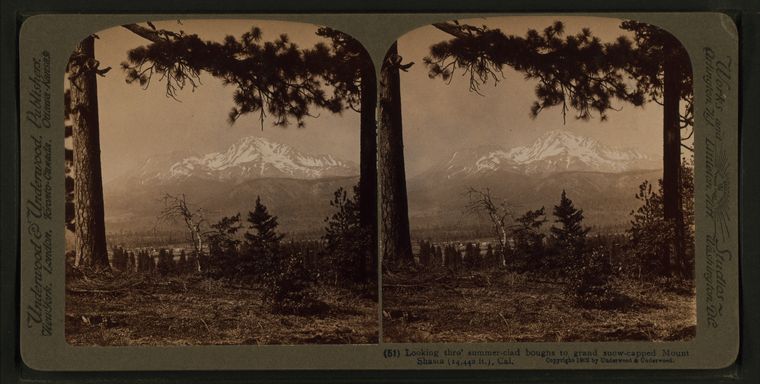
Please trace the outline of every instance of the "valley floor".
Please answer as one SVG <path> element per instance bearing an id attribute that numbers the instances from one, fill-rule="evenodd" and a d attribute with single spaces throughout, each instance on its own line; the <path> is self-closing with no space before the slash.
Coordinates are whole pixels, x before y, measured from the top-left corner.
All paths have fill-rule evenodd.
<path id="1" fill-rule="evenodd" d="M 383 337 L 385 342 L 551 342 L 574 341 L 651 341 L 688 340 L 696 335 L 696 300 L 693 287 L 675 287 L 635 281 L 617 281 L 616 290 L 630 299 L 630 304 L 618 309 L 589 309 L 578 307 L 563 283 L 525 274 L 497 271 L 454 274 L 450 272 L 423 272 L 405 272 L 383 277 Z"/>
<path id="2" fill-rule="evenodd" d="M 260 289 L 237 286 L 194 276 L 163 277 L 146 275 L 127 275 L 127 276 L 87 278 L 81 277 L 69 280 L 66 289 L 66 339 L 71 345 L 102 346 L 129 345 L 270 344 L 358 344 L 376 343 L 378 339 L 377 303 L 371 298 L 359 297 L 350 291 L 329 287 L 319 288 L 320 298 L 331 307 L 326 314 L 306 317 L 271 313 L 263 303 Z"/>

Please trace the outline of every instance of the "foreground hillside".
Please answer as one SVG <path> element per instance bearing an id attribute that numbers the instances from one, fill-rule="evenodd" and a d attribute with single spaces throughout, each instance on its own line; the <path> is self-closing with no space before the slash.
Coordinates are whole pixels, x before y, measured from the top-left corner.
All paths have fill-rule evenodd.
<path id="1" fill-rule="evenodd" d="M 343 290 L 331 287 L 320 287 L 320 298 L 330 306 L 324 314 L 306 317 L 271 313 L 263 303 L 261 290 L 255 287 L 244 287 L 196 277 L 191 275 L 163 278 L 156 276 L 132 275 L 115 277 L 104 276 L 93 279 L 77 278 L 68 280 L 66 290 L 66 341 L 74 345 L 131 345 L 276 344 L 362 344 L 378 342 L 377 303 L 370 298 L 364 298 Z"/>
<path id="2" fill-rule="evenodd" d="M 531 342 L 592 341 L 645 341 L 688 340 L 696 335 L 696 302 L 692 287 L 685 286 L 662 289 L 667 285 L 630 281 L 618 282 L 619 290 L 627 299 L 627 303 L 616 310 L 580 308 L 574 303 L 565 283 L 527 274 L 500 272 L 479 272 L 464 274 L 419 272 L 398 274 L 383 277 L 383 333 L 385 342 L 435 343 L 440 342 Z"/>

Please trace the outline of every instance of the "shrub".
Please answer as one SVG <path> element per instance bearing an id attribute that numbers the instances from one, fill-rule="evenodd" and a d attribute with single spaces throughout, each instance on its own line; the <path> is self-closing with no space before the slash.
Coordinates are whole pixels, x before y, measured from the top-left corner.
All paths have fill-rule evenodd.
<path id="1" fill-rule="evenodd" d="M 599 249 L 595 249 L 584 253 L 579 261 L 572 270 L 569 283 L 572 292 L 578 305 L 588 308 L 609 309 L 613 309 L 618 308 L 628 303 L 628 299 L 619 293 L 612 284 L 613 271 L 608 254 Z"/>
<path id="2" fill-rule="evenodd" d="M 293 256 L 285 258 L 276 271 L 273 271 L 265 281 L 265 298 L 270 304 L 273 312 L 285 314 L 302 315 L 311 315 L 324 313 L 330 308 L 327 304 L 319 300 L 314 289 L 315 281 L 314 277 L 299 259 Z"/>
<path id="3" fill-rule="evenodd" d="M 639 186 L 639 190 L 635 197 L 643 203 L 637 210 L 631 213 L 633 218 L 628 233 L 630 237 L 630 249 L 633 256 L 636 269 L 636 273 L 640 278 L 642 274 L 650 274 L 663 275 L 668 273 L 670 261 L 666 258 L 672 251 L 672 245 L 675 234 L 675 224 L 664 219 L 662 193 L 662 183 L 660 179 L 658 191 L 653 190 L 652 185 L 646 180 Z"/>
<path id="4" fill-rule="evenodd" d="M 694 197 L 693 170 L 688 164 L 682 163 L 681 170 L 680 190 L 681 194 L 683 218 L 682 227 L 678 228 L 677 220 L 665 220 L 662 186 L 662 179 L 658 180 L 658 189 L 654 189 L 652 184 L 645 180 L 639 187 L 639 190 L 635 196 L 643 204 L 638 209 L 632 212 L 631 228 L 627 231 L 630 239 L 630 251 L 636 262 L 636 269 L 634 273 L 640 277 L 644 275 L 670 275 L 675 272 L 686 278 L 692 278 L 694 273 Z M 681 257 L 676 257 L 674 245 L 679 232 L 683 237 L 683 248 Z"/>

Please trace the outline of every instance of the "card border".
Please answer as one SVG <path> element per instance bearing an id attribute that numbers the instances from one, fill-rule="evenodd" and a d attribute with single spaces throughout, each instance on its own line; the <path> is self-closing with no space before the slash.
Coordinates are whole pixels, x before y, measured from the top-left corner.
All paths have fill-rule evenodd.
<path id="1" fill-rule="evenodd" d="M 18 367 L 18 360 L 13 365 L 6 357 L 14 357 L 9 352 L 15 344 L 15 358 L 18 359 L 18 349 L 17 344 L 8 342 L 9 329 L 17 335 L 17 314 L 18 306 L 16 265 L 18 254 L 17 228 L 18 220 L 18 150 L 17 131 L 12 127 L 17 118 L 13 109 L 17 102 L 18 94 L 13 81 L 4 81 L 3 85 L 2 148 L 3 172 L 2 189 L 3 195 L 2 234 L 3 238 L 2 247 L 3 305 L 6 310 L 8 303 L 15 303 L 15 311 L 3 311 L 3 332 L 3 378 L 8 371 L 4 368 Z M 749 39 L 742 39 L 742 80 L 741 87 L 745 94 L 743 101 L 741 140 L 742 172 L 745 176 L 754 174 L 753 164 L 759 164 L 758 155 L 752 152 L 752 144 L 759 142 L 756 131 L 746 128 L 758 126 L 758 112 L 756 108 L 751 108 L 748 100 L 757 100 L 758 92 L 756 85 L 757 75 L 751 72 L 751 68 L 757 68 L 759 61 L 757 57 L 760 44 Z M 741 260 L 743 310 L 741 314 L 743 321 L 742 328 L 743 340 L 757 339 L 757 328 L 752 328 L 751 324 L 758 324 L 758 296 L 750 294 L 757 291 L 756 277 L 758 277 L 757 258 L 748 255 L 757 256 L 758 242 L 745 231 L 741 231 L 741 245 L 743 256 Z M 14 41 L 15 32 L 13 23 L 21 12 L 42 8 L 41 1 L 31 1 L 21 7 L 3 2 L 3 79 L 12 79 L 15 74 Z M 713 377 L 725 380 L 744 380 L 742 378 L 757 377 L 757 366 L 743 364 L 757 355 L 756 347 L 743 343 L 738 360 L 733 373 L 731 368 L 725 369 L 723 373 Z M 679 10 L 708 10 L 717 3 L 724 8 L 740 9 L 736 2 L 729 2 L 730 7 L 724 2 L 708 2 L 707 6 L 701 3 L 696 6 L 689 2 L 660 1 L 656 10 L 663 11 L 672 9 L 674 2 Z M 760 18 L 757 14 L 734 12 L 733 16 L 741 22 L 740 27 L 744 36 L 752 36 L 751 32 L 759 32 Z M 750 215 L 745 209 L 757 212 L 758 207 L 746 199 L 740 199 L 740 224 L 742 229 L 757 228 L 758 222 L 755 215 Z M 610 5 L 599 2 L 586 2 L 598 7 L 594 10 L 620 10 L 625 7 L 652 10 L 650 6 L 631 1 L 621 1 L 610 9 Z M 410 5 L 403 2 L 386 2 L 382 4 L 365 4 L 381 10 L 411 11 L 420 10 L 417 4 Z M 531 6 L 536 10 L 548 10 L 552 7 L 544 2 L 525 2 L 512 3 L 508 8 L 501 6 L 498 12 L 506 12 Z M 757 181 L 746 177 L 741 180 L 742 196 L 752 196 L 760 189 Z M 104 7 L 74 0 L 63 6 L 57 3 L 55 8 L 73 10 L 85 5 L 91 9 L 107 11 Z M 335 2 L 324 8 L 325 11 L 355 9 L 355 4 L 348 2 Z M 276 6 L 278 11 L 296 9 L 300 6 L 304 6 L 303 2 L 286 1 L 279 2 Z M 157 8 L 167 9 L 162 3 L 159 7 L 146 1 L 137 1 L 130 4 L 130 8 L 153 6 Z M 194 5 L 202 7 L 220 9 L 219 5 L 212 2 L 188 2 Z M 235 10 L 245 9 L 249 11 L 276 10 L 271 6 L 253 9 L 240 3 Z M 464 8 L 482 10 L 484 6 L 479 1 L 465 3 Z M 449 11 L 462 10 L 463 6 L 454 2 L 446 2 Z M 543 371 L 550 376 L 568 375 L 562 371 Z M 629 376 L 620 371 L 615 371 L 621 379 Z M 577 376 L 584 371 L 572 371 L 569 376 Z M 261 371 L 256 371 L 261 379 L 268 376 Z M 554 1 L 564 9 L 568 9 L 567 4 Z M 572 4 L 569 8 L 577 11 L 580 6 Z M 455 372 L 443 372 L 448 376 L 457 376 Z M 124 6 L 111 8 L 124 11 Z M 665 371 L 665 378 L 672 375 Z M 123 377 L 133 377 L 136 375 L 128 374 Z M 67 374 L 70 378 L 78 375 Z M 339 4 L 338 8 L 334 8 L 333 4 Z M 14 253 L 16 257 L 7 257 Z M 660 371 L 642 371 L 651 373 Z M 494 10 L 491 3 L 489 10 Z M 14 12 L 8 12 L 10 7 Z M 750 84 L 756 84 L 753 89 Z M 642 376 L 637 373 L 632 376 Z"/>

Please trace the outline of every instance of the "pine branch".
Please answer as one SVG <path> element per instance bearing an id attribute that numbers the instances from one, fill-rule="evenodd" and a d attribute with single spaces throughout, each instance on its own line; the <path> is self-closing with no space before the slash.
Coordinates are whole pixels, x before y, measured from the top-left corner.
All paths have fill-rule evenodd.
<path id="1" fill-rule="evenodd" d="M 165 40 L 156 30 L 149 29 L 133 23 L 134 24 L 126 24 L 121 26 L 127 29 L 141 37 L 152 42 L 157 43 L 161 42 Z"/>

